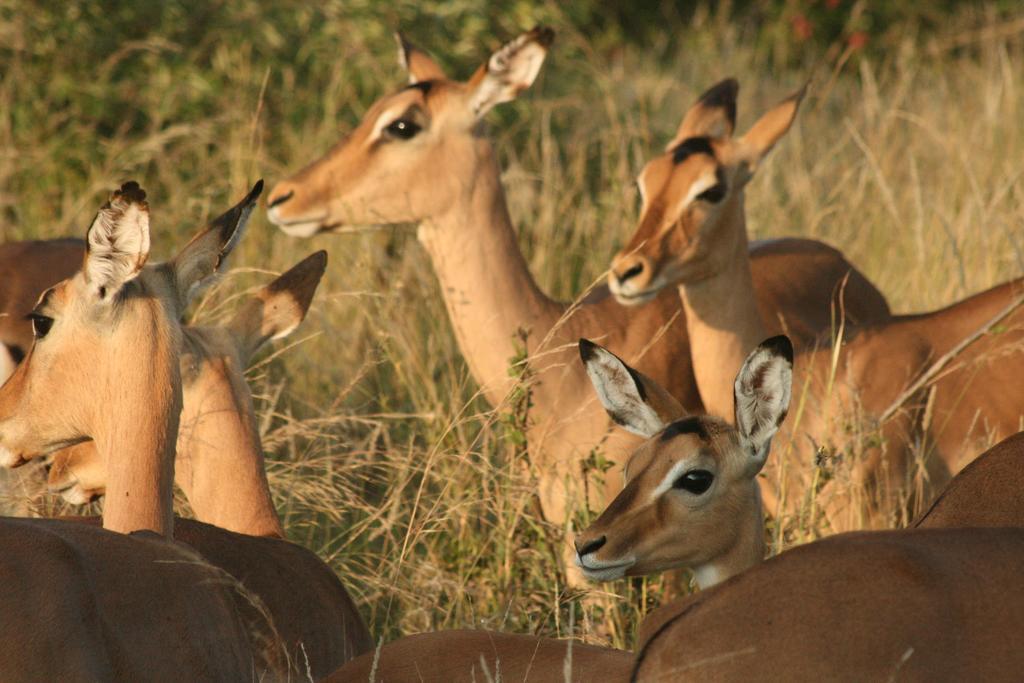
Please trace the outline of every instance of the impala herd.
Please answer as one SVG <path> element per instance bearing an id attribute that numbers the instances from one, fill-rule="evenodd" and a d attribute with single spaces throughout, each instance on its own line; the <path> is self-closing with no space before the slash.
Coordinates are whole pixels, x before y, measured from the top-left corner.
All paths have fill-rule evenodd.
<path id="1" fill-rule="evenodd" d="M 409 84 L 375 103 L 345 140 L 267 193 L 267 216 L 282 232 L 300 239 L 348 225 L 412 223 L 438 277 L 458 345 L 487 400 L 498 408 L 520 381 L 507 371 L 523 329 L 532 385 L 528 446 L 544 518 L 567 529 L 580 505 L 604 512 L 565 542 L 564 569 L 572 582 L 603 581 L 686 568 L 701 591 L 654 611 L 641 625 L 635 653 L 529 635 L 472 630 L 425 633 L 377 644 L 333 571 L 312 553 L 288 541 L 273 504 L 245 368 L 261 345 L 290 333 L 303 321 L 328 261 L 319 251 L 243 300 L 228 324 L 200 328 L 181 322 L 192 298 L 225 270 L 263 191 L 262 181 L 164 263 L 150 263 L 150 206 L 144 189 L 128 181 L 100 208 L 83 241 L 71 239 L 0 244 L 0 459 L 7 493 L 40 483 L 45 462 L 45 486 L 74 504 L 104 496 L 103 518 L 27 519 L 19 506 L 6 506 L 0 522 L 0 680 L 248 680 L 411 681 L 1015 679 L 1024 671 L 1024 652 L 1015 636 L 1024 625 L 1024 422 L 1024 278 L 1008 282 L 935 312 L 893 315 L 883 295 L 838 250 L 811 239 L 748 240 L 744 194 L 759 165 L 792 126 L 805 91 L 798 91 L 736 135 L 738 82 L 728 79 L 708 89 L 686 113 L 672 141 L 645 165 L 638 178 L 642 204 L 635 233 L 611 260 L 607 284 L 570 303 L 554 301 L 538 287 L 518 246 L 494 150 L 481 125 L 488 111 L 532 86 L 554 34 L 539 26 L 496 51 L 467 81 L 451 80 L 428 54 L 398 39 Z M 836 535 L 766 558 L 766 518 L 820 515 Z M 588 482 L 584 462 L 599 447 L 616 465 L 598 482 Z M 174 483 L 188 498 L 195 520 L 173 516 Z M 838 463 L 822 478 L 822 461 Z"/>

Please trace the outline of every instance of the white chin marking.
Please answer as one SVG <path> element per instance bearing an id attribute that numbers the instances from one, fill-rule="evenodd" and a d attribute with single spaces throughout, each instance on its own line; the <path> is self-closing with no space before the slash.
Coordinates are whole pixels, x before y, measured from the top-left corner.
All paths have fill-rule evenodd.
<path id="1" fill-rule="evenodd" d="M 22 463 L 22 459 L 16 454 L 0 444 L 0 466 L 10 468 L 14 467 Z"/>
<path id="2" fill-rule="evenodd" d="M 275 221 L 271 218 L 282 232 L 293 237 L 306 238 L 311 237 L 319 232 L 320 228 L 320 221 L 315 221 L 288 223 L 282 223 Z"/>
<path id="3" fill-rule="evenodd" d="M 621 293 L 615 293 L 615 299 L 620 305 L 627 306 L 635 306 L 647 303 L 652 300 L 657 296 L 657 291 L 649 291 L 634 295 L 629 295 Z"/>
<path id="4" fill-rule="evenodd" d="M 90 503 L 94 497 L 91 493 L 86 491 L 77 484 L 62 491 L 60 495 L 67 503 L 75 505 L 84 505 Z"/>
<path id="5" fill-rule="evenodd" d="M 587 579 L 593 581 L 609 581 L 618 579 L 623 577 L 628 569 L 634 565 L 635 561 L 631 560 L 623 562 L 604 562 L 594 559 L 587 561 L 577 555 L 575 559 L 575 563 L 580 569 Z"/>
<path id="6" fill-rule="evenodd" d="M 588 580 L 597 582 L 602 581 L 610 581 L 622 578 L 625 574 L 626 567 L 616 567 L 605 569 L 589 569 L 585 567 L 581 567 L 581 571 Z"/>

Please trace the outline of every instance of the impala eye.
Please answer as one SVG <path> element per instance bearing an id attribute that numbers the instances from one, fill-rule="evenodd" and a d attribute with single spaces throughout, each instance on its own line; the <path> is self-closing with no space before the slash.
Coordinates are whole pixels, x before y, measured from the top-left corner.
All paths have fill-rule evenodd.
<path id="1" fill-rule="evenodd" d="M 697 495 L 702 494 L 708 490 L 713 482 L 714 476 L 712 473 L 704 470 L 692 470 L 681 475 L 673 484 L 673 488 L 684 490 Z"/>
<path id="2" fill-rule="evenodd" d="M 53 323 L 53 318 L 37 313 L 31 313 L 28 317 L 31 322 L 34 336 L 37 340 L 42 339 L 47 335 L 51 328 Z"/>
<path id="3" fill-rule="evenodd" d="M 408 119 L 400 119 L 394 121 L 384 128 L 384 133 L 392 138 L 406 140 L 410 139 L 419 133 L 423 129 L 420 125 Z"/>
<path id="4" fill-rule="evenodd" d="M 720 183 L 704 191 L 697 196 L 695 200 L 706 201 L 712 203 L 718 203 L 726 196 L 726 186 Z"/>

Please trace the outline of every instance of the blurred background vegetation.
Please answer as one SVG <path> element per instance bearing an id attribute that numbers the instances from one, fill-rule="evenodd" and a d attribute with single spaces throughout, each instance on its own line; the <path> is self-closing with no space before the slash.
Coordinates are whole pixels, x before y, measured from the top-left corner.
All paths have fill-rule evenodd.
<path id="1" fill-rule="evenodd" d="M 0 240 L 81 234 L 108 191 L 134 177 L 150 192 L 156 255 L 169 255 L 196 227 L 234 201 L 260 176 L 272 183 L 318 156 L 353 126 L 376 98 L 404 83 L 391 33 L 397 29 L 436 56 L 453 77 L 465 78 L 500 44 L 539 22 L 553 26 L 558 37 L 540 78 L 528 94 L 488 116 L 522 246 L 543 289 L 569 299 L 600 277 L 614 251 L 631 232 L 638 202 L 632 179 L 645 159 L 660 150 L 695 95 L 725 75 L 741 79 L 740 130 L 771 104 L 811 79 L 812 89 L 797 124 L 747 192 L 754 236 L 809 235 L 840 246 L 883 289 L 898 312 L 937 307 L 1024 271 L 1024 54 L 1024 12 L 1017 1 L 905 3 L 894 0 L 756 0 L 715 3 L 642 1 L 614 8 L 599 2 L 375 1 L 59 2 L 0 0 Z M 407 227 L 295 241 L 275 231 L 261 212 L 234 260 L 238 271 L 196 308 L 195 319 L 214 320 L 231 310 L 231 296 L 321 247 L 330 250 L 331 264 L 312 313 L 293 345 L 268 355 L 251 370 L 276 498 L 292 539 L 318 551 L 356 595 L 377 637 L 431 629 L 475 626 L 564 635 L 630 647 L 637 619 L 665 596 L 662 579 L 620 582 L 597 588 L 600 600 L 580 606 L 556 567 L 564 539 L 534 513 L 532 474 L 522 452 L 516 416 L 494 415 L 479 397 L 453 338 L 429 263 Z M 796 528 L 778 543 L 814 538 L 817 528 Z"/>

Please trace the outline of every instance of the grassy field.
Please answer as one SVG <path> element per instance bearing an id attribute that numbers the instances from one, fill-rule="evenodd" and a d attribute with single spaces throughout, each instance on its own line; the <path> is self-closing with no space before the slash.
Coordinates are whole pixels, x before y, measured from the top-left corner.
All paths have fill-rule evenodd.
<path id="1" fill-rule="evenodd" d="M 459 77 L 466 77 L 502 41 L 542 19 L 558 31 L 555 47 L 532 91 L 489 116 L 514 221 L 535 276 L 547 292 L 569 299 L 602 275 L 614 251 L 632 231 L 638 200 L 632 180 L 646 158 L 660 149 L 697 93 L 724 76 L 740 78 L 740 130 L 766 108 L 812 78 L 812 89 L 795 126 L 746 193 L 753 237 L 808 235 L 834 244 L 875 281 L 898 312 L 932 309 L 1024 272 L 1024 15 L 1008 16 L 993 5 L 970 5 L 927 33 L 896 25 L 869 35 L 868 47 L 797 45 L 789 15 L 747 22 L 708 12 L 662 18 L 647 41 L 616 41 L 612 28 L 595 34 L 556 6 L 510 3 L 505 12 L 471 2 L 399 4 L 384 9 L 363 1 L 318 6 L 255 2 L 213 3 L 194 11 L 176 3 L 58 4 L 0 1 L 0 240 L 81 234 L 108 191 L 130 177 L 146 186 L 153 206 L 155 255 L 169 255 L 198 226 L 235 200 L 260 176 L 272 183 L 322 153 L 352 127 L 375 99 L 403 83 L 390 32 L 400 26 Z M 230 292 L 239 292 L 322 247 L 330 252 L 330 266 L 310 317 L 288 346 L 265 355 L 251 371 L 273 488 L 291 538 L 319 552 L 355 594 L 375 635 L 387 639 L 409 632 L 471 626 L 586 638 L 630 647 L 636 622 L 665 596 L 661 578 L 596 587 L 608 597 L 582 607 L 556 570 L 563 539 L 537 516 L 516 416 L 493 413 L 479 397 L 451 332 L 431 266 L 409 226 L 295 241 L 273 229 L 261 211 L 233 261 L 238 271 L 195 309 L 194 318 L 213 321 L 230 309 Z M 794 529 L 782 539 L 812 539 L 817 529 Z"/>

